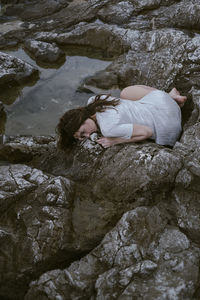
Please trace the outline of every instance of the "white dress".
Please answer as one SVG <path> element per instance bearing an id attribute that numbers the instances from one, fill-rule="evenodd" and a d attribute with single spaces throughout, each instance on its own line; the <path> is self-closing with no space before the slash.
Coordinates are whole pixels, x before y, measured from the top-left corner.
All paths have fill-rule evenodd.
<path id="1" fill-rule="evenodd" d="M 154 90 L 138 101 L 133 101 L 124 99 L 120 99 L 119 105 L 107 109 L 103 112 L 97 112 L 96 115 L 97 122 L 103 136 L 108 137 L 119 137 L 127 139 L 130 139 L 134 131 L 134 124 L 149 126 L 153 132 L 152 138 L 157 144 L 173 146 L 180 136 L 182 128 L 181 127 L 181 111 L 179 105 L 166 92 L 158 90 Z M 88 99 L 88 104 L 92 102 L 95 98 L 94 96 Z M 116 98 L 110 97 L 106 100 L 109 101 Z M 101 99 L 105 98 L 104 94 Z"/>

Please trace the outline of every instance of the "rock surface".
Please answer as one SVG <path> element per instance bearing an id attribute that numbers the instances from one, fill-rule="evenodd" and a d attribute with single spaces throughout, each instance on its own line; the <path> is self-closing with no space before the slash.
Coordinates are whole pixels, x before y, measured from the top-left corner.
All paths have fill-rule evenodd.
<path id="1" fill-rule="evenodd" d="M 0 86 L 8 86 L 9 83 L 11 87 L 12 85 L 17 84 L 19 85 L 32 76 L 38 73 L 38 70 L 33 66 L 27 63 L 20 59 L 11 56 L 2 52 L 0 52 L 0 63 L 1 67 L 0 72 Z"/>
<path id="2" fill-rule="evenodd" d="M 188 299 L 192 296 L 198 283 L 198 275 L 199 249 L 191 245 L 187 237 L 175 227 L 166 226 L 166 220 L 161 214 L 158 208 L 139 207 L 134 210 L 127 212 L 113 229 L 105 237 L 99 246 L 84 258 L 71 264 L 69 268 L 62 270 L 55 270 L 44 274 L 36 281 L 32 282 L 30 289 L 25 299 L 33 299 L 42 297 L 42 299 L 89 299 L 93 297 L 97 299 Z"/>
<path id="3" fill-rule="evenodd" d="M 57 47 L 55 43 L 51 44 L 44 42 L 32 40 L 27 40 L 24 45 L 26 49 L 32 53 L 35 57 L 38 60 L 44 62 L 54 63 L 56 62 L 64 56 L 64 52 Z"/>
<path id="4" fill-rule="evenodd" d="M 109 0 L 39 1 L 11 1 L 3 7 L 4 17 L 15 18 L 3 23 L 0 38 L 0 47 L 5 49 L 10 45 L 21 43 L 30 50 L 38 61 L 56 59 L 60 48 L 74 46 L 80 51 L 86 49 L 100 58 L 112 58 L 113 62 L 107 69 L 97 73 L 92 77 L 84 79 L 83 86 L 91 86 L 107 89 L 136 84 L 145 84 L 169 91 L 174 85 L 189 98 L 183 109 L 183 132 L 181 138 L 172 149 L 157 145 L 148 141 L 141 143 L 114 146 L 106 150 L 96 144 L 94 136 L 79 145 L 68 155 L 57 151 L 55 137 L 6 137 L 0 147 L 0 248 L 0 298 L 5 299 L 134 299 L 169 299 L 198 300 L 200 296 L 199 275 L 200 237 L 200 157 L 199 153 L 200 141 L 200 65 L 199 2 L 183 0 L 131 0 L 123 1 Z M 0 57 L 2 78 L 0 82 L 4 85 L 19 83 L 36 71 L 30 65 L 2 53 Z M 2 127 L 6 124 L 1 117 Z"/>

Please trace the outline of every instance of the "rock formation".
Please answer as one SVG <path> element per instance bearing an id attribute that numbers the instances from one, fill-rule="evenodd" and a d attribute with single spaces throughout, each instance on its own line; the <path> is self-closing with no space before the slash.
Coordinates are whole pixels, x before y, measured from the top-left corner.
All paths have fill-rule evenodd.
<path id="1" fill-rule="evenodd" d="M 2 299 L 73 299 L 171 299 L 196 300 L 200 298 L 199 275 L 200 240 L 200 158 L 199 150 L 200 142 L 200 86 L 199 82 L 200 64 L 199 6 L 198 0 L 187 1 L 163 0 L 129 0 L 123 1 L 109 0 L 39 1 L 11 1 L 4 9 L 4 17 L 8 18 L 0 37 L 1 49 L 21 43 L 26 47 L 32 40 L 45 57 L 50 50 L 55 56 L 60 47 L 73 45 L 97 52 L 100 57 L 112 58 L 112 64 L 104 70 L 84 80 L 83 86 L 88 87 L 92 86 L 108 89 L 114 87 L 122 88 L 131 84 L 147 84 L 167 91 L 174 86 L 187 96 L 188 100 L 182 110 L 183 116 L 183 134 L 173 148 L 163 147 L 149 141 L 133 144 L 117 145 L 105 150 L 91 138 L 81 143 L 69 155 L 56 150 L 56 140 L 54 136 L 42 137 L 8 137 L 5 143 L 0 145 L 0 295 Z M 4 86 L 21 84 L 21 78 L 31 75 L 31 68 L 14 58 L 8 58 L 2 52 L 0 56 L 2 74 L 7 74 L 2 80 Z M 6 66 L 6 61 L 15 62 L 16 68 Z"/>

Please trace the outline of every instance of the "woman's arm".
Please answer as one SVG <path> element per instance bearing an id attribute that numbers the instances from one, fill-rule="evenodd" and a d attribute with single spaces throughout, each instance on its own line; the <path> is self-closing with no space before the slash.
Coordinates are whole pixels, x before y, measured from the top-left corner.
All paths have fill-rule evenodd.
<path id="1" fill-rule="evenodd" d="M 101 144 L 104 148 L 107 148 L 112 146 L 116 144 L 127 143 L 134 142 L 138 142 L 146 139 L 151 137 L 153 133 L 152 129 L 150 127 L 142 125 L 134 124 L 134 127 L 132 135 L 130 139 L 127 139 L 119 137 L 103 137 L 98 139 L 97 142 L 97 143 Z"/>

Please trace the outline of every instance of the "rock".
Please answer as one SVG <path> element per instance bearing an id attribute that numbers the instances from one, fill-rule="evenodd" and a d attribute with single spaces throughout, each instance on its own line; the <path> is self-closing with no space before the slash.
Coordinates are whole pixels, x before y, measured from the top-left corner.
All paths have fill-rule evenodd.
<path id="1" fill-rule="evenodd" d="M 16 4 L 17 2 L 21 3 L 19 2 L 24 2 L 24 0 L 2 0 L 2 2 L 1 0 L 2 4 Z"/>
<path id="2" fill-rule="evenodd" d="M 48 157 L 51 163 L 55 162 L 54 169 L 58 161 L 58 154 L 56 158 L 57 161 L 54 161 L 55 157 L 53 159 L 52 155 L 56 156 L 57 151 L 56 150 L 56 144 L 55 137 L 51 136 L 44 136 L 26 137 L 28 136 L 20 137 L 10 137 L 6 136 L 6 142 L 0 149 L 0 160 L 7 161 L 14 163 L 20 163 L 25 162 L 27 163 L 34 160 L 35 161 L 40 160 L 40 164 L 38 161 L 38 168 L 41 163 L 41 159 L 43 156 L 44 160 L 44 165 L 48 166 L 48 161 L 47 163 Z"/>
<path id="3" fill-rule="evenodd" d="M 112 59 L 112 64 L 106 69 L 82 81 L 88 86 L 108 89 L 112 87 L 119 88 L 134 84 L 148 84 L 167 91 L 174 85 L 189 98 L 182 110 L 183 116 L 183 134 L 173 148 L 162 147 L 150 141 L 115 146 L 106 150 L 97 144 L 94 136 L 84 142 L 80 143 L 68 154 L 56 150 L 56 136 L 43 137 L 8 137 L 0 147 L 0 249 L 0 299 L 79 299 L 172 299 L 195 300 L 200 299 L 199 276 L 199 248 L 200 226 L 199 213 L 200 209 L 199 196 L 200 158 L 199 154 L 200 138 L 200 94 L 199 81 L 200 67 L 199 2 L 182 0 L 127 0 L 123 1 L 109 0 L 40 1 L 10 0 L 10 6 L 5 7 L 8 22 L 2 19 L 0 42 L 0 48 L 27 42 L 34 56 L 44 48 L 43 56 L 46 60 L 48 49 L 55 45 L 68 48 L 72 45 L 82 54 L 83 47 L 93 57 Z M 2 86 L 18 84 L 32 73 L 30 66 L 6 55 L 1 54 Z"/>
<path id="4" fill-rule="evenodd" d="M 12 0 L 8 0 L 10 1 L 12 5 L 8 6 L 5 13 L 7 15 L 16 15 L 25 20 L 35 19 L 50 15 L 56 12 L 64 7 L 68 4 L 68 1 L 59 0 L 59 1 L 54 0 L 46 1 L 48 0 L 43 0 L 38 3 L 37 1 L 33 0 L 26 2 L 28 1 L 22 0 L 18 1 Z"/>
<path id="5" fill-rule="evenodd" d="M 134 8 L 133 4 L 127 1 L 120 1 L 120 2 L 113 4 L 109 4 L 100 9 L 98 13 L 98 17 L 102 19 L 104 22 L 118 24 L 123 24 L 124 22 L 128 22 L 128 21 L 132 14 L 134 10 Z"/>
<path id="6" fill-rule="evenodd" d="M 124 29 L 119 27 L 115 25 L 109 25 L 96 23 L 92 23 L 88 24 L 84 22 L 82 22 L 75 26 L 74 29 L 69 32 L 64 33 L 60 33 L 44 32 L 40 33 L 35 36 L 36 39 L 46 42 L 56 42 L 57 44 L 64 45 L 70 44 L 71 45 L 76 45 L 83 46 L 83 45 L 102 50 L 109 56 L 113 56 L 118 55 L 129 49 L 130 47 L 134 32 L 133 34 L 131 30 Z"/>
<path id="7" fill-rule="evenodd" d="M 14 157 L 16 162 L 25 156 L 29 159 L 28 164 L 56 176 L 61 175 L 79 183 L 74 198 L 74 204 L 72 214 L 72 222 L 75 239 L 74 244 L 76 248 L 88 251 L 98 243 L 109 228 L 111 228 L 125 211 L 139 205 L 148 205 L 156 197 L 163 193 L 163 198 L 173 184 L 176 175 L 181 168 L 182 164 L 182 157 L 176 156 L 171 149 L 165 149 L 152 143 L 145 145 L 129 145 L 123 146 L 119 145 L 110 149 L 105 150 L 93 141 L 89 141 L 79 145 L 73 155 L 67 156 L 55 151 L 55 142 L 44 141 L 39 144 L 36 139 L 19 138 L 9 143 L 3 145 L 0 152 L 0 157 L 5 160 L 9 158 L 5 154 L 13 151 L 12 157 Z"/>
<path id="8" fill-rule="evenodd" d="M 185 232 L 190 239 L 199 245 L 200 241 L 200 202 L 199 191 L 190 191 L 184 190 L 184 192 L 181 188 L 177 188 L 173 193 L 173 197 L 171 199 L 168 209 L 170 212 L 174 217 L 176 221 L 178 226 Z"/>
<path id="9" fill-rule="evenodd" d="M 58 48 L 55 43 L 51 44 L 49 43 L 32 40 L 27 40 L 24 45 L 26 49 L 32 53 L 36 59 L 43 62 L 54 63 L 58 61 L 60 59 L 65 55 L 63 51 Z"/>
<path id="10" fill-rule="evenodd" d="M 0 172 L 1 180 L 1 197 L 0 195 L 1 201 L 1 212 L 3 209 L 3 211 L 7 209 L 13 201 L 13 198 L 21 196 L 26 192 L 30 192 L 31 191 L 36 187 L 38 183 L 47 180 L 48 177 L 42 174 L 42 172 L 38 170 L 31 170 L 31 168 L 25 165 L 20 166 L 16 165 L 12 165 L 14 166 L 1 166 L 1 174 Z"/>
<path id="11" fill-rule="evenodd" d="M 0 62 L 1 66 L 0 77 L 0 86 L 4 86 L 5 87 L 9 85 L 11 86 L 15 84 L 21 85 L 24 81 L 30 79 L 30 77 L 38 74 L 38 70 L 33 66 L 23 61 L 22 60 L 4 53 L 0 52 Z"/>
<path id="12" fill-rule="evenodd" d="M 71 213 L 73 190 L 73 183 L 62 177 L 57 177 L 49 176 L 36 169 L 33 169 L 24 165 L 12 165 L 10 166 L 1 166 L 0 179 L 0 208 L 1 212 L 0 231 L 1 247 L 0 256 L 1 274 L 0 278 L 1 284 L 1 296 L 22 299 L 24 291 L 31 278 L 37 276 L 47 268 L 51 269 L 58 264 L 68 264 L 72 259 L 77 251 L 73 248 L 72 243 Z M 19 286 L 23 286 L 22 290 Z"/>
<path id="13" fill-rule="evenodd" d="M 3 135 L 5 131 L 6 116 L 6 112 L 4 110 L 4 106 L 2 102 L 0 100 L 0 144 L 4 143 L 3 142 Z"/>
<path id="14" fill-rule="evenodd" d="M 0 101 L 0 111 L 1 113 L 4 109 L 3 103 Z"/>
<path id="15" fill-rule="evenodd" d="M 196 70 L 199 70 L 198 58 L 198 50 L 200 46 L 198 37 L 192 38 L 180 30 L 170 29 L 160 29 L 142 33 L 137 30 L 133 30 L 120 28 L 115 25 L 110 25 L 94 23 L 92 24 L 81 23 L 75 27 L 72 31 L 59 34 L 46 32 L 38 34 L 35 38 L 46 42 L 55 42 L 62 45 L 72 44 L 80 46 L 83 45 L 99 49 L 107 56 L 111 56 L 122 55 L 104 70 L 99 72 L 93 76 L 84 80 L 83 84 L 97 86 L 98 88 L 107 89 L 117 86 L 123 87 L 139 83 L 154 86 L 160 89 L 167 90 L 175 84 L 181 89 L 185 88 L 190 89 L 192 85 L 198 85 L 196 77 L 189 83 L 187 79 L 188 75 L 188 68 L 184 66 L 190 64 L 191 69 L 195 61 Z M 173 51 L 169 51 L 170 45 L 174 45 Z M 176 81 L 177 76 L 181 79 Z M 181 46 L 176 47 L 177 44 Z"/>
<path id="16" fill-rule="evenodd" d="M 26 34 L 23 22 L 19 20 L 14 19 L 14 21 L 11 17 L 11 20 L 9 19 L 4 22 L 1 24 L 0 43 L 0 49 L 5 49 L 9 47 L 16 47 L 21 41 L 22 43 L 25 38 Z"/>
<path id="17" fill-rule="evenodd" d="M 159 210 L 155 207 L 149 208 L 145 207 L 141 207 L 125 214 L 116 226 L 105 237 L 99 246 L 86 256 L 79 261 L 76 261 L 67 268 L 63 270 L 58 269 L 45 273 L 37 280 L 32 282 L 29 290 L 25 298 L 27 300 L 42 297 L 45 299 L 83 299 L 95 297 L 95 299 L 116 299 L 149 297 L 147 299 L 173 299 L 178 298 L 187 299 L 191 298 L 198 283 L 198 272 L 199 250 L 191 245 L 187 237 L 176 228 L 172 228 L 167 226 Z"/>
<path id="18" fill-rule="evenodd" d="M 127 40 L 131 49 L 125 54 L 121 56 L 117 59 L 103 71 L 99 72 L 93 76 L 85 80 L 85 84 L 90 85 L 94 85 L 100 88 L 109 88 L 109 86 L 119 86 L 122 88 L 129 85 L 140 84 L 144 84 L 157 87 L 159 89 L 168 90 L 171 86 L 175 84 L 177 74 L 185 73 L 184 64 L 189 63 L 187 54 L 184 52 L 188 42 L 192 45 L 192 40 L 181 31 L 172 29 L 165 29 L 161 30 L 156 30 L 139 34 L 139 31 L 130 31 L 127 34 Z M 182 44 L 179 48 L 175 47 L 173 52 L 169 51 L 169 45 L 175 45 L 177 44 Z M 183 83 L 179 82 L 180 90 L 182 87 Z M 190 89 L 191 85 L 187 88 Z"/>

